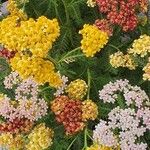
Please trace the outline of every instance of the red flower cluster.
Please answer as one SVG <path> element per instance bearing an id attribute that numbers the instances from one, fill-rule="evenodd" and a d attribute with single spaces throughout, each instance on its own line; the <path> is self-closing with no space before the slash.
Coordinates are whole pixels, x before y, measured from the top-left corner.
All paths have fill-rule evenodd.
<path id="1" fill-rule="evenodd" d="M 97 3 L 99 7 L 100 12 L 105 13 L 107 16 L 108 21 L 112 24 L 115 24 L 121 26 L 124 32 L 125 31 L 134 30 L 136 27 L 138 22 L 138 18 L 136 14 L 136 9 L 139 7 L 144 7 L 143 4 L 147 5 L 146 0 L 96 0 Z"/>
<path id="2" fill-rule="evenodd" d="M 83 129 L 84 127 L 84 122 L 82 120 L 82 102 L 78 100 L 74 100 L 70 99 L 66 96 L 60 96 L 56 98 L 52 103 L 51 107 L 52 111 L 56 114 L 56 119 L 58 122 L 63 124 L 66 131 L 66 134 L 70 135 L 74 134 L 79 131 Z M 56 104 L 58 105 L 56 106 L 60 106 L 60 109 L 58 109 L 58 107 L 55 109 Z M 53 110 L 58 110 L 60 111 L 55 111 Z M 59 103 L 60 101 L 60 104 L 57 103 Z M 63 104 L 62 102 L 63 100 Z"/>
<path id="3" fill-rule="evenodd" d="M 33 125 L 33 123 L 28 120 L 24 119 L 17 119 L 19 118 L 16 119 L 11 122 L 9 121 L 5 123 L 0 124 L 0 133 L 6 132 L 4 133 L 9 132 L 14 134 L 15 133 L 25 133 L 29 132 Z"/>
<path id="4" fill-rule="evenodd" d="M 4 48 L 0 50 L 0 57 L 5 57 L 3 58 L 9 59 L 13 58 L 15 56 L 15 52 L 13 51 L 8 51 L 8 50 Z"/>

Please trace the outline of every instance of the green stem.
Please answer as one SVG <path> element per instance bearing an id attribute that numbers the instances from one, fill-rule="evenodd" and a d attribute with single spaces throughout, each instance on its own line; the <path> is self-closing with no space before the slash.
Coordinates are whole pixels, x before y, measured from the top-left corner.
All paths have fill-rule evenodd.
<path id="1" fill-rule="evenodd" d="M 109 46 L 119 51 L 120 51 L 120 49 L 114 45 L 110 44 L 107 45 Z"/>
<path id="2" fill-rule="evenodd" d="M 88 145 L 87 144 L 87 126 L 84 131 L 84 149 L 86 150 Z"/>
<path id="3" fill-rule="evenodd" d="M 70 150 L 71 147 L 76 140 L 78 136 L 77 135 L 75 139 L 74 137 L 74 139 L 70 144 L 67 149 L 68 150 Z"/>
<path id="4" fill-rule="evenodd" d="M 64 61 L 67 57 L 68 56 L 76 51 L 80 49 L 80 47 L 78 47 L 70 51 L 58 61 L 58 64 Z"/>
<path id="5" fill-rule="evenodd" d="M 87 99 L 91 98 L 90 97 L 90 90 L 91 86 L 90 88 L 91 84 L 91 77 L 89 67 L 87 70 L 88 82 L 88 86 Z"/>

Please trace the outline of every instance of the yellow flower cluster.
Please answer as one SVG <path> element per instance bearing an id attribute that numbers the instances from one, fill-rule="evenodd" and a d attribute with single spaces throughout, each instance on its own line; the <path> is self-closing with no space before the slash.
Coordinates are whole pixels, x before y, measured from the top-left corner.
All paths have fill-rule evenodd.
<path id="1" fill-rule="evenodd" d="M 8 133 L 2 133 L 0 136 L 0 145 L 3 147 L 8 147 L 9 150 L 19 150 L 23 148 L 25 143 L 24 142 L 23 137 L 20 135 L 13 136 L 12 134 Z"/>
<path id="2" fill-rule="evenodd" d="M 66 90 L 66 94 L 67 92 L 69 97 L 74 99 L 81 100 L 86 94 L 88 86 L 87 85 L 85 81 L 80 79 L 78 79 L 73 81 L 67 86 Z"/>
<path id="3" fill-rule="evenodd" d="M 95 7 L 96 5 L 96 0 L 87 0 L 87 5 L 90 7 Z"/>
<path id="4" fill-rule="evenodd" d="M 26 146 L 27 150 L 43 150 L 47 148 L 52 145 L 53 132 L 50 128 L 46 127 L 44 123 L 37 125 L 32 131 L 29 135 L 28 138 L 29 138 L 29 142 Z"/>
<path id="5" fill-rule="evenodd" d="M 109 147 L 105 146 L 101 146 L 97 144 L 94 144 L 92 145 L 86 149 L 89 150 L 120 150 L 118 148 L 116 149 Z"/>
<path id="6" fill-rule="evenodd" d="M 143 77 L 144 80 L 149 80 L 150 82 L 150 59 L 149 57 L 149 62 L 147 64 L 143 69 L 144 72 Z"/>
<path id="7" fill-rule="evenodd" d="M 95 120 L 98 114 L 98 108 L 96 104 L 91 100 L 87 100 L 83 102 L 82 103 L 82 117 L 83 121 L 91 120 Z"/>
<path id="8" fill-rule="evenodd" d="M 137 55 L 141 55 L 139 56 L 143 57 L 149 53 L 150 51 L 150 36 L 146 35 L 141 35 L 139 39 L 134 40 L 132 47 L 132 49 L 131 47 L 128 51 L 129 54 Z"/>
<path id="9" fill-rule="evenodd" d="M 0 43 L 6 48 L 11 51 L 14 50 L 20 52 L 24 52 L 28 51 L 32 53 L 32 55 L 40 57 L 46 57 L 49 50 L 50 49 L 52 48 L 52 45 L 60 34 L 60 30 L 57 19 L 50 20 L 43 16 L 39 17 L 35 22 L 35 20 L 31 18 L 28 20 L 19 22 L 19 18 L 15 16 L 13 16 L 2 20 L 2 21 L 0 24 Z"/>
<path id="10" fill-rule="evenodd" d="M 53 63 L 47 60 L 45 60 L 39 57 L 29 57 L 25 55 L 23 55 L 21 56 L 18 52 L 13 59 L 12 57 L 11 61 L 10 59 L 10 64 L 13 70 L 17 71 L 22 78 L 25 79 L 31 76 L 36 82 L 40 84 L 45 84 L 43 83 L 48 82 L 51 86 L 56 87 L 60 86 L 62 82 L 61 78 L 59 74 L 60 73 L 55 72 L 55 68 Z"/>
<path id="11" fill-rule="evenodd" d="M 27 19 L 27 15 L 26 15 L 24 11 L 23 13 L 23 10 L 18 8 L 17 4 L 16 4 L 15 0 L 8 0 L 8 3 L 7 8 L 10 13 L 11 16 L 18 16 L 20 19 L 25 20 Z"/>
<path id="12" fill-rule="evenodd" d="M 85 24 L 82 30 L 79 31 L 80 34 L 82 34 L 83 38 L 81 42 L 81 50 L 82 50 L 84 54 L 85 52 L 86 57 L 92 57 L 104 47 L 104 45 L 106 45 L 108 41 L 108 35 L 107 33 L 100 30 L 95 26 L 93 25 Z"/>
<path id="13" fill-rule="evenodd" d="M 121 52 L 119 51 L 111 55 L 110 56 L 110 64 L 115 68 L 121 67 L 125 67 L 131 70 L 134 70 L 136 67 L 136 65 L 134 61 L 130 55 L 128 54 L 125 55 Z"/>

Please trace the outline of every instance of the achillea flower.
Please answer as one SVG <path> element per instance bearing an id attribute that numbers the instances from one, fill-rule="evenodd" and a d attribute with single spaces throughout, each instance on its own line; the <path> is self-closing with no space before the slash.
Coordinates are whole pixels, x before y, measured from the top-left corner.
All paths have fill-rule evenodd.
<path id="1" fill-rule="evenodd" d="M 134 40 L 133 45 L 132 43 L 132 48 L 128 49 L 128 53 L 131 54 L 136 55 L 140 55 L 142 57 L 146 56 L 149 52 L 150 54 L 150 41 L 149 43 L 150 39 L 150 36 L 146 35 L 141 35 L 139 39 Z"/>
<path id="2" fill-rule="evenodd" d="M 47 114 L 47 111 L 48 107 L 46 101 L 43 99 L 38 99 L 37 101 L 31 100 L 25 100 L 19 101 L 19 107 L 18 105 L 17 110 L 19 110 L 19 115 L 22 116 L 23 116 L 31 121 L 36 121 L 41 118 Z"/>
<path id="3" fill-rule="evenodd" d="M 99 9 L 101 13 L 105 13 L 107 18 L 112 25 L 118 25 L 122 27 L 123 31 L 125 31 L 125 32 L 134 30 L 137 27 L 138 21 L 136 13 L 138 9 L 139 10 L 141 5 L 139 1 L 137 0 L 122 1 L 112 0 L 96 0 L 97 3 L 99 7 Z"/>
<path id="4" fill-rule="evenodd" d="M 120 92 L 122 93 L 125 101 L 125 103 L 127 106 L 134 105 L 138 108 L 139 108 L 143 107 L 143 103 L 149 102 L 150 100 L 148 96 L 145 91 L 143 91 L 140 87 L 136 86 L 131 86 L 133 85 L 129 84 L 129 81 L 125 79 L 125 80 L 120 79 L 122 80 L 117 80 L 114 82 L 113 83 L 111 82 L 105 85 L 102 90 L 99 91 L 99 97 L 104 103 L 109 102 L 107 103 L 112 103 L 114 104 L 118 97 L 118 94 L 116 93 Z"/>
<path id="5" fill-rule="evenodd" d="M 119 67 L 124 66 L 125 62 L 124 58 L 123 60 L 124 54 L 121 52 L 119 51 L 111 55 L 110 56 L 110 63 L 114 68 L 118 68 Z"/>
<path id="6" fill-rule="evenodd" d="M 82 34 L 83 38 L 81 42 L 81 49 L 86 56 L 87 57 L 93 57 L 97 52 L 101 51 L 102 47 L 103 49 L 106 44 L 107 44 L 108 40 L 108 35 L 107 33 L 100 30 L 95 26 L 93 25 L 85 24 L 82 30 L 79 31 L 80 34 Z"/>
<path id="7" fill-rule="evenodd" d="M 110 56 L 110 64 L 115 68 L 121 67 L 125 67 L 131 70 L 134 70 L 136 67 L 136 65 L 134 61 L 130 55 L 128 54 L 125 55 L 121 52 L 119 51 L 111 55 Z"/>
<path id="8" fill-rule="evenodd" d="M 4 118 L 10 120 L 8 121 L 12 121 L 17 118 L 25 118 L 31 121 L 33 121 L 37 120 L 42 117 L 46 115 L 47 114 L 47 110 L 48 108 L 47 104 L 44 99 L 39 99 L 35 101 L 33 100 L 24 100 L 17 102 L 19 101 L 13 101 L 9 98 L 6 95 L 0 102 L 0 115 L 4 117 Z"/>
<path id="9" fill-rule="evenodd" d="M 143 79 L 146 80 L 150 81 L 150 59 L 149 57 L 149 62 L 147 64 L 143 69 L 144 73 L 143 75 Z"/>
<path id="10" fill-rule="evenodd" d="M 93 137 L 95 142 L 98 142 L 98 144 L 106 145 L 107 146 L 117 147 L 118 143 L 121 150 L 131 150 L 129 149 L 136 150 L 145 150 L 147 149 L 147 145 L 148 144 L 140 142 L 142 143 L 137 142 L 137 138 L 143 136 L 146 131 L 146 126 L 145 128 L 143 124 L 141 124 L 141 120 L 138 118 L 136 113 L 135 110 L 130 108 L 122 109 L 118 107 L 112 109 L 110 113 L 108 115 L 108 121 L 106 122 L 102 120 L 100 120 L 100 123 L 95 128 Z M 116 131 L 116 128 L 118 132 L 114 132 Z"/>
<path id="11" fill-rule="evenodd" d="M 26 149 L 29 150 L 43 150 L 47 148 L 52 145 L 52 140 L 54 133 L 50 128 L 46 127 L 44 123 L 37 125 L 28 136 L 29 142 L 26 146 Z"/>
<path id="12" fill-rule="evenodd" d="M 34 19 L 30 18 L 29 20 L 20 22 L 19 17 L 15 16 L 11 16 L 7 18 L 2 20 L 0 24 L 0 44 L 1 44 L 10 51 L 16 51 L 26 53 L 28 53 L 37 57 L 47 57 L 47 55 L 48 51 L 52 48 L 52 44 L 56 41 L 57 38 L 60 34 L 60 30 L 57 19 L 50 20 L 43 16 L 39 17 L 36 21 Z M 12 25 L 8 24 L 11 22 L 9 21 L 12 21 Z"/>
<path id="13" fill-rule="evenodd" d="M 98 106 L 91 100 L 85 100 L 87 101 L 83 101 L 82 104 L 82 117 L 83 121 L 91 120 L 95 120 L 98 114 Z"/>
<path id="14" fill-rule="evenodd" d="M 66 104 L 64 108 L 56 117 L 56 119 L 59 123 L 63 123 L 67 135 L 71 135 L 77 133 L 79 131 L 83 130 L 84 126 L 84 122 L 82 120 L 82 102 L 80 101 L 73 100 L 69 100 Z"/>
<path id="15" fill-rule="evenodd" d="M 71 98 L 75 99 L 79 99 L 79 100 L 83 98 L 86 94 L 88 86 L 87 85 L 85 81 L 80 79 L 78 79 L 73 81 L 67 86 L 66 91 L 67 94 L 68 92 L 68 96 Z"/>
<path id="16" fill-rule="evenodd" d="M 18 72 L 20 76 L 24 79 L 26 79 L 30 77 L 34 77 L 33 78 L 36 82 L 40 84 L 45 84 L 43 83 L 49 82 L 50 85 L 54 87 L 56 87 L 60 86 L 62 82 L 60 77 L 59 73 L 55 72 L 55 68 L 53 63 L 47 60 L 45 60 L 39 57 L 29 57 L 24 55 L 22 56 L 18 53 L 17 53 L 14 58 L 11 59 L 10 62 L 12 69 Z"/>
<path id="17" fill-rule="evenodd" d="M 100 145 L 105 145 L 109 147 L 116 147 L 118 143 L 117 139 L 114 134 L 110 129 L 106 122 L 102 120 L 101 119 L 99 124 L 95 126 L 95 130 L 93 132 L 93 136 L 94 142 L 98 143 Z"/>
<path id="18" fill-rule="evenodd" d="M 88 7 L 95 7 L 96 5 L 96 0 L 87 0 L 87 3 Z"/>

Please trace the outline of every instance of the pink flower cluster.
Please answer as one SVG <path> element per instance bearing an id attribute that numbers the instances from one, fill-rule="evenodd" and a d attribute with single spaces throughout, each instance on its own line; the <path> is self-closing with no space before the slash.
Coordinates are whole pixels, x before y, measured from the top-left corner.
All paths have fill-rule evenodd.
<path id="1" fill-rule="evenodd" d="M 105 85 L 102 90 L 99 91 L 99 98 L 103 100 L 104 103 L 110 103 L 117 104 L 114 102 L 118 101 L 119 96 L 121 96 L 122 102 L 126 105 L 116 107 L 109 112 L 107 121 L 100 120 L 100 123 L 97 125 L 93 136 L 94 140 L 98 142 L 103 145 L 114 147 L 120 146 L 121 150 L 146 150 L 147 148 L 147 144 L 142 142 L 140 143 L 138 142 L 141 137 L 143 136 L 146 131 L 150 130 L 150 109 L 148 106 L 150 100 L 147 94 L 140 87 L 131 85 L 128 80 L 121 80 L 123 79 L 113 82 L 115 83 L 111 82 Z M 110 141 L 114 141 L 112 142 L 110 144 Z"/>
<path id="2" fill-rule="evenodd" d="M 38 92 L 39 93 L 38 85 L 35 81 L 30 78 L 26 79 L 27 80 L 22 80 L 18 74 L 19 73 L 13 72 L 11 74 L 6 77 L 5 78 L 4 82 L 5 88 L 10 89 L 14 89 L 15 91 L 15 100 L 12 100 L 5 95 L 0 101 L 0 115 L 9 120 L 10 121 L 11 121 L 17 118 L 23 118 L 27 119 L 31 121 L 35 121 L 44 116 L 47 114 L 47 108 L 48 110 L 47 102 L 44 101 L 46 100 L 39 98 Z"/>
<path id="3" fill-rule="evenodd" d="M 124 80 L 120 79 L 122 80 L 117 80 L 117 81 L 113 83 L 111 82 L 105 85 L 102 90 L 99 91 L 99 98 L 103 100 L 104 103 L 108 102 L 109 103 L 115 103 L 116 99 L 117 100 L 119 92 L 120 93 L 122 93 L 124 97 L 126 105 L 129 106 L 133 104 L 137 107 L 139 108 L 143 106 L 143 103 L 146 103 L 150 101 L 150 100 L 146 93 L 141 88 L 137 86 L 131 86 L 133 85 L 129 84 L 129 81 L 125 79 L 126 80 Z"/>
<path id="4" fill-rule="evenodd" d="M 95 127 L 96 129 L 94 130 L 93 137 L 94 141 L 100 143 L 98 144 L 105 145 L 111 147 L 116 147 L 119 145 L 121 149 L 122 150 L 146 150 L 147 148 L 147 144 L 142 142 L 141 143 L 137 142 L 139 138 L 141 138 L 144 134 L 146 132 L 147 128 L 143 123 L 142 125 L 140 118 L 137 117 L 137 114 L 134 109 L 129 108 L 123 109 L 117 107 L 113 109 L 112 109 L 110 113 L 108 115 L 108 120 L 107 122 L 102 120 L 100 120 L 100 123 Z"/>
<path id="5" fill-rule="evenodd" d="M 17 101 L 13 101 L 9 98 L 6 95 L 0 102 L 0 115 L 6 119 L 9 119 L 7 120 L 12 121 L 17 118 L 25 118 L 31 121 L 35 121 L 44 116 L 47 114 L 47 110 L 48 108 L 47 104 L 44 99 L 39 99 L 35 101 L 31 100 L 22 100 L 18 102 Z"/>

